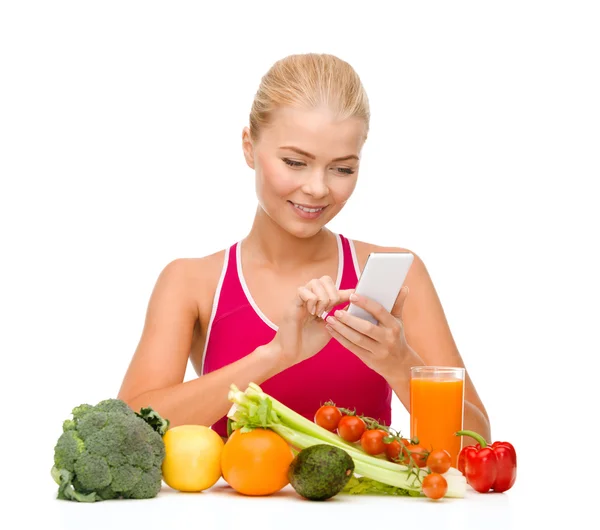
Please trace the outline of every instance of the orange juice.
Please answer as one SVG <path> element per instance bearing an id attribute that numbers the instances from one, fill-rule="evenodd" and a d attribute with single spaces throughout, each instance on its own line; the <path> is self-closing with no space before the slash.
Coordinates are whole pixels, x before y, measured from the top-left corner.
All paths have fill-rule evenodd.
<path id="1" fill-rule="evenodd" d="M 457 459 L 462 446 L 462 438 L 455 436 L 455 433 L 463 428 L 464 390 L 463 379 L 446 375 L 438 375 L 432 373 L 422 378 L 413 374 L 410 384 L 410 412 L 411 438 L 418 438 L 420 444 L 427 450 L 446 449 L 450 454 L 453 467 L 457 467 Z"/>

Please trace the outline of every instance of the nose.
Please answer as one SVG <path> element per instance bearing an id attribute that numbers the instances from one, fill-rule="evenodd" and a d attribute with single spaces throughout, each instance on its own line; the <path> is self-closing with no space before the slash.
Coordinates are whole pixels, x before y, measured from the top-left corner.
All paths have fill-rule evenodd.
<path id="1" fill-rule="evenodd" d="M 302 187 L 302 191 L 307 194 L 312 196 L 318 199 L 325 197 L 329 194 L 329 190 L 327 184 L 326 178 L 326 174 L 324 171 L 316 170 L 312 172 L 311 171 L 310 175 L 304 183 Z"/>

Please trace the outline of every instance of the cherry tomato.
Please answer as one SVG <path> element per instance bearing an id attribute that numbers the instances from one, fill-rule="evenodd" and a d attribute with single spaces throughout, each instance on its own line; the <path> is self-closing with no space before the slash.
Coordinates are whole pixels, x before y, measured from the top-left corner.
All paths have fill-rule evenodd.
<path id="1" fill-rule="evenodd" d="M 387 444 L 385 450 L 387 459 L 393 462 L 400 462 L 400 456 L 401 447 L 405 447 L 409 444 L 408 440 L 404 439 L 403 438 L 401 443 L 400 441 L 396 439 L 391 442 Z M 405 455 L 405 450 L 402 454 Z"/>
<path id="2" fill-rule="evenodd" d="M 441 475 L 437 473 L 430 473 L 423 479 L 422 486 L 423 493 L 430 499 L 440 499 L 446 494 L 448 487 L 446 479 Z"/>
<path id="3" fill-rule="evenodd" d="M 362 448 L 368 455 L 379 455 L 385 452 L 387 444 L 382 440 L 388 435 L 387 432 L 381 429 L 369 429 L 362 434 L 360 441 Z"/>
<path id="4" fill-rule="evenodd" d="M 333 432 L 337 429 L 340 420 L 343 416 L 341 412 L 337 407 L 330 405 L 323 405 L 316 411 L 314 422 L 323 428 Z"/>
<path id="5" fill-rule="evenodd" d="M 426 467 L 428 453 L 424 447 L 420 445 L 414 444 L 409 444 L 406 448 L 415 464 L 420 468 Z M 410 459 L 407 454 L 403 454 L 401 458 L 401 463 L 407 466 L 410 462 Z"/>
<path id="6" fill-rule="evenodd" d="M 348 442 L 354 442 L 359 441 L 366 429 L 366 425 L 363 419 L 357 416 L 351 415 L 344 415 L 340 420 L 337 429 L 338 435 Z"/>
<path id="7" fill-rule="evenodd" d="M 432 472 L 442 474 L 447 472 L 451 466 L 451 457 L 447 450 L 433 450 L 427 458 L 427 466 Z"/>

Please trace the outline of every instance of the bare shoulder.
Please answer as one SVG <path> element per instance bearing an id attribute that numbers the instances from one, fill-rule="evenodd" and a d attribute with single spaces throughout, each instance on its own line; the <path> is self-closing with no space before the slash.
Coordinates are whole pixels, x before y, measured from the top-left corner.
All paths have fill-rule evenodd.
<path id="1" fill-rule="evenodd" d="M 415 293 L 422 292 L 424 286 L 430 289 L 433 287 L 425 264 L 417 252 L 412 249 L 401 247 L 396 247 L 384 246 L 357 240 L 354 240 L 354 243 L 358 264 L 362 272 L 368 256 L 372 252 L 411 252 L 414 256 L 414 260 L 405 280 L 404 284 L 410 289 L 411 293 Z M 411 298 L 414 298 L 415 294 L 411 294 Z"/>
<path id="2" fill-rule="evenodd" d="M 411 252 L 415 257 L 415 262 L 423 262 L 414 250 L 402 247 L 397 247 L 383 246 L 358 240 L 353 240 L 357 259 L 361 272 L 370 253 L 375 252 Z"/>
<path id="3" fill-rule="evenodd" d="M 175 259 L 166 265 L 162 274 L 170 274 L 176 277 L 190 281 L 203 281 L 212 277 L 218 277 L 221 272 L 225 253 L 224 249 L 203 257 L 191 258 L 179 258 Z"/>
<path id="4" fill-rule="evenodd" d="M 157 284 L 163 284 L 167 285 L 172 289 L 185 291 L 192 297 L 199 301 L 208 295 L 212 298 L 221 274 L 226 250 L 223 249 L 203 257 L 191 258 L 177 258 L 168 263 L 163 269 L 160 274 Z"/>

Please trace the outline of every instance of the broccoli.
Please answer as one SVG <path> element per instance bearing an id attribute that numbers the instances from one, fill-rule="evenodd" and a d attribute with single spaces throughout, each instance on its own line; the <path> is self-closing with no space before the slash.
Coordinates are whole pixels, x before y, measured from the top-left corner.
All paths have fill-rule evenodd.
<path id="1" fill-rule="evenodd" d="M 116 399 L 106 399 L 94 406 L 83 404 L 71 410 L 73 418 L 64 421 L 62 427 L 63 431 L 54 447 L 54 465 L 50 473 L 59 487 L 57 498 L 82 502 L 92 502 L 111 499 L 138 499 L 153 498 L 159 493 L 162 483 L 162 465 L 165 455 L 165 447 L 162 437 L 169 427 L 169 420 L 164 419 L 151 408 L 142 408 L 138 414 L 123 401 Z"/>

